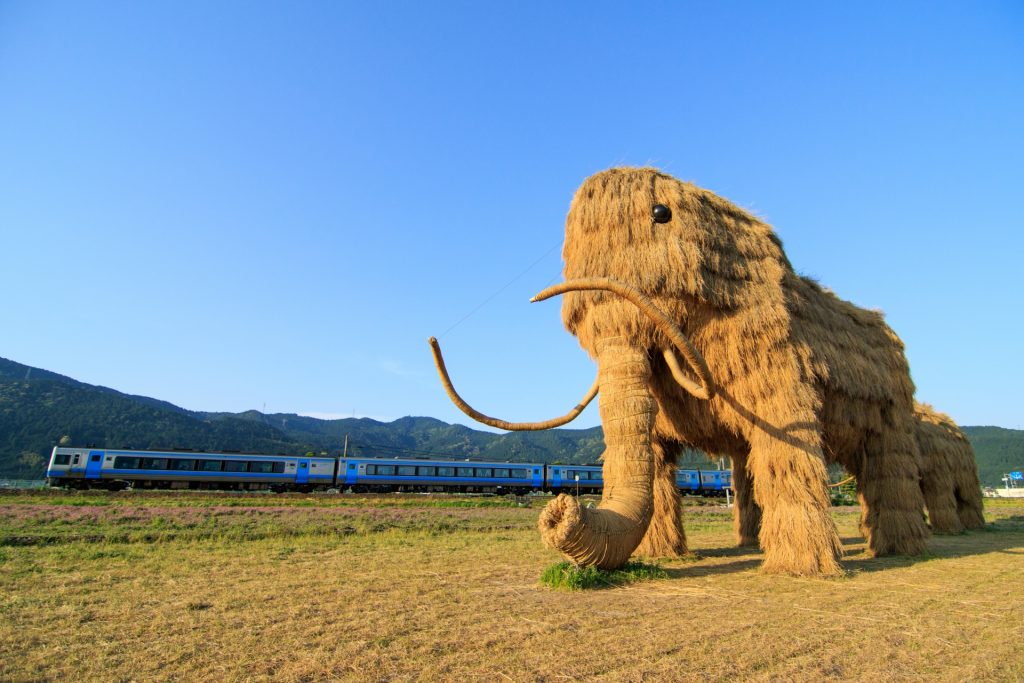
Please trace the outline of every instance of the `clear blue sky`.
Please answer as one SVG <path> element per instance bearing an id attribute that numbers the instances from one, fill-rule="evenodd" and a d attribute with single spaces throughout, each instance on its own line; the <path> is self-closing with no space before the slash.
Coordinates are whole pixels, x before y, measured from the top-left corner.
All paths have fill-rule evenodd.
<path id="1" fill-rule="evenodd" d="M 624 3 L 52 2 L 0 2 L 0 356 L 193 409 L 369 416 L 386 420 L 412 414 L 468 423 L 448 402 L 435 376 L 425 339 L 439 334 L 457 387 L 478 409 L 511 420 L 543 419 L 567 411 L 589 386 L 596 368 L 561 326 L 558 301 L 530 305 L 529 296 L 560 278 L 563 220 L 573 191 L 587 175 L 616 164 L 651 164 L 718 192 L 775 225 L 796 268 L 862 306 L 882 309 L 906 345 L 919 395 L 963 423 L 1023 428 L 1024 160 L 1024 10 L 1017 2 L 899 3 L 651 3 L 643 9 L 624 9 Z M 594 406 L 574 426 L 600 423 Z"/>

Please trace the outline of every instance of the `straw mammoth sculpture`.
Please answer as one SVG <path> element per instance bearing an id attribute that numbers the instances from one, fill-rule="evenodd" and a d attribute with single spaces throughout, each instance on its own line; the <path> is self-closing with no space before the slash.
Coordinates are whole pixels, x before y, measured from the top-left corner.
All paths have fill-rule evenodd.
<path id="1" fill-rule="evenodd" d="M 928 535 L 919 485 L 919 455 L 914 433 L 913 387 L 901 342 L 877 313 L 858 308 L 795 273 L 769 225 L 712 193 L 649 168 L 615 168 L 590 176 L 575 193 L 566 221 L 564 282 L 540 292 L 534 301 L 561 294 L 564 325 L 598 364 L 598 379 L 581 404 L 561 418 L 535 423 L 513 423 L 488 417 L 469 406 L 452 387 L 436 340 L 430 339 L 439 372 L 451 399 L 472 418 L 502 429 L 545 429 L 567 423 L 598 393 L 606 449 L 603 458 L 605 488 L 600 506 L 589 509 L 565 494 L 548 503 L 538 522 L 543 541 L 578 564 L 609 568 L 620 566 L 635 552 L 661 556 L 687 552 L 674 476 L 676 454 L 682 445 L 732 457 L 735 476 L 749 477 L 752 502 L 759 508 L 757 536 L 764 553 L 764 570 L 803 575 L 828 575 L 840 572 L 841 543 L 828 509 L 826 459 L 838 461 L 857 478 L 862 510 L 862 527 L 874 554 L 921 553 Z"/>

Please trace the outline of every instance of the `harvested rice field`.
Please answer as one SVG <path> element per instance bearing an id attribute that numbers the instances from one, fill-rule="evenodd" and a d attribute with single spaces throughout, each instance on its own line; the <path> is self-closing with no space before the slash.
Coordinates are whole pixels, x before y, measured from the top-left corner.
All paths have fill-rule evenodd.
<path id="1" fill-rule="evenodd" d="M 551 590 L 538 583 L 543 570 L 561 558 L 541 546 L 535 526 L 542 502 L 523 507 L 512 500 L 450 496 L 362 496 L 40 491 L 0 494 L 0 679 L 7 681 L 460 681 L 1011 680 L 1024 678 L 1019 652 L 1024 636 L 1021 578 L 1024 574 L 1024 501 L 986 500 L 987 529 L 956 536 L 935 536 L 925 558 L 867 558 L 854 507 L 833 510 L 846 550 L 843 578 L 804 579 L 762 574 L 758 551 L 732 547 L 731 512 L 719 504 L 686 507 L 687 532 L 695 558 L 660 563 L 667 576 L 620 587 L 572 592 Z"/>

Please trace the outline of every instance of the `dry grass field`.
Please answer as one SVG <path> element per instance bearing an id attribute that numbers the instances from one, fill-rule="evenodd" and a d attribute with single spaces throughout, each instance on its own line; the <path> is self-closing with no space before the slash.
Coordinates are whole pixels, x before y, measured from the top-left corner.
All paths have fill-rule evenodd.
<path id="1" fill-rule="evenodd" d="M 534 525 L 541 506 L 517 507 L 503 500 L 439 497 L 153 493 L 43 493 L 0 494 L 0 679 L 7 681 L 317 681 L 340 680 L 620 681 L 727 680 L 1017 680 L 1023 677 L 1024 614 L 1020 580 L 1024 572 L 1024 501 L 987 501 L 987 530 L 932 539 L 927 558 L 866 558 L 853 507 L 834 510 L 846 548 L 846 577 L 826 581 L 760 574 L 758 551 L 732 548 L 729 511 L 717 505 L 687 507 L 687 529 L 697 558 L 662 563 L 669 577 L 616 588 L 578 592 L 553 591 L 538 584 L 542 570 L 560 558 L 541 547 Z"/>

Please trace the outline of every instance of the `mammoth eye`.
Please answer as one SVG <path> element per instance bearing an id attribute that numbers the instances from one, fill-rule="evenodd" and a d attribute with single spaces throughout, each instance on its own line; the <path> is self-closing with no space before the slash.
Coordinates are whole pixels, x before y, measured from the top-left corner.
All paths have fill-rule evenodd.
<path id="1" fill-rule="evenodd" d="M 655 204 L 652 209 L 652 214 L 653 220 L 657 223 L 666 223 L 672 219 L 672 212 L 670 208 L 662 204 Z"/>

